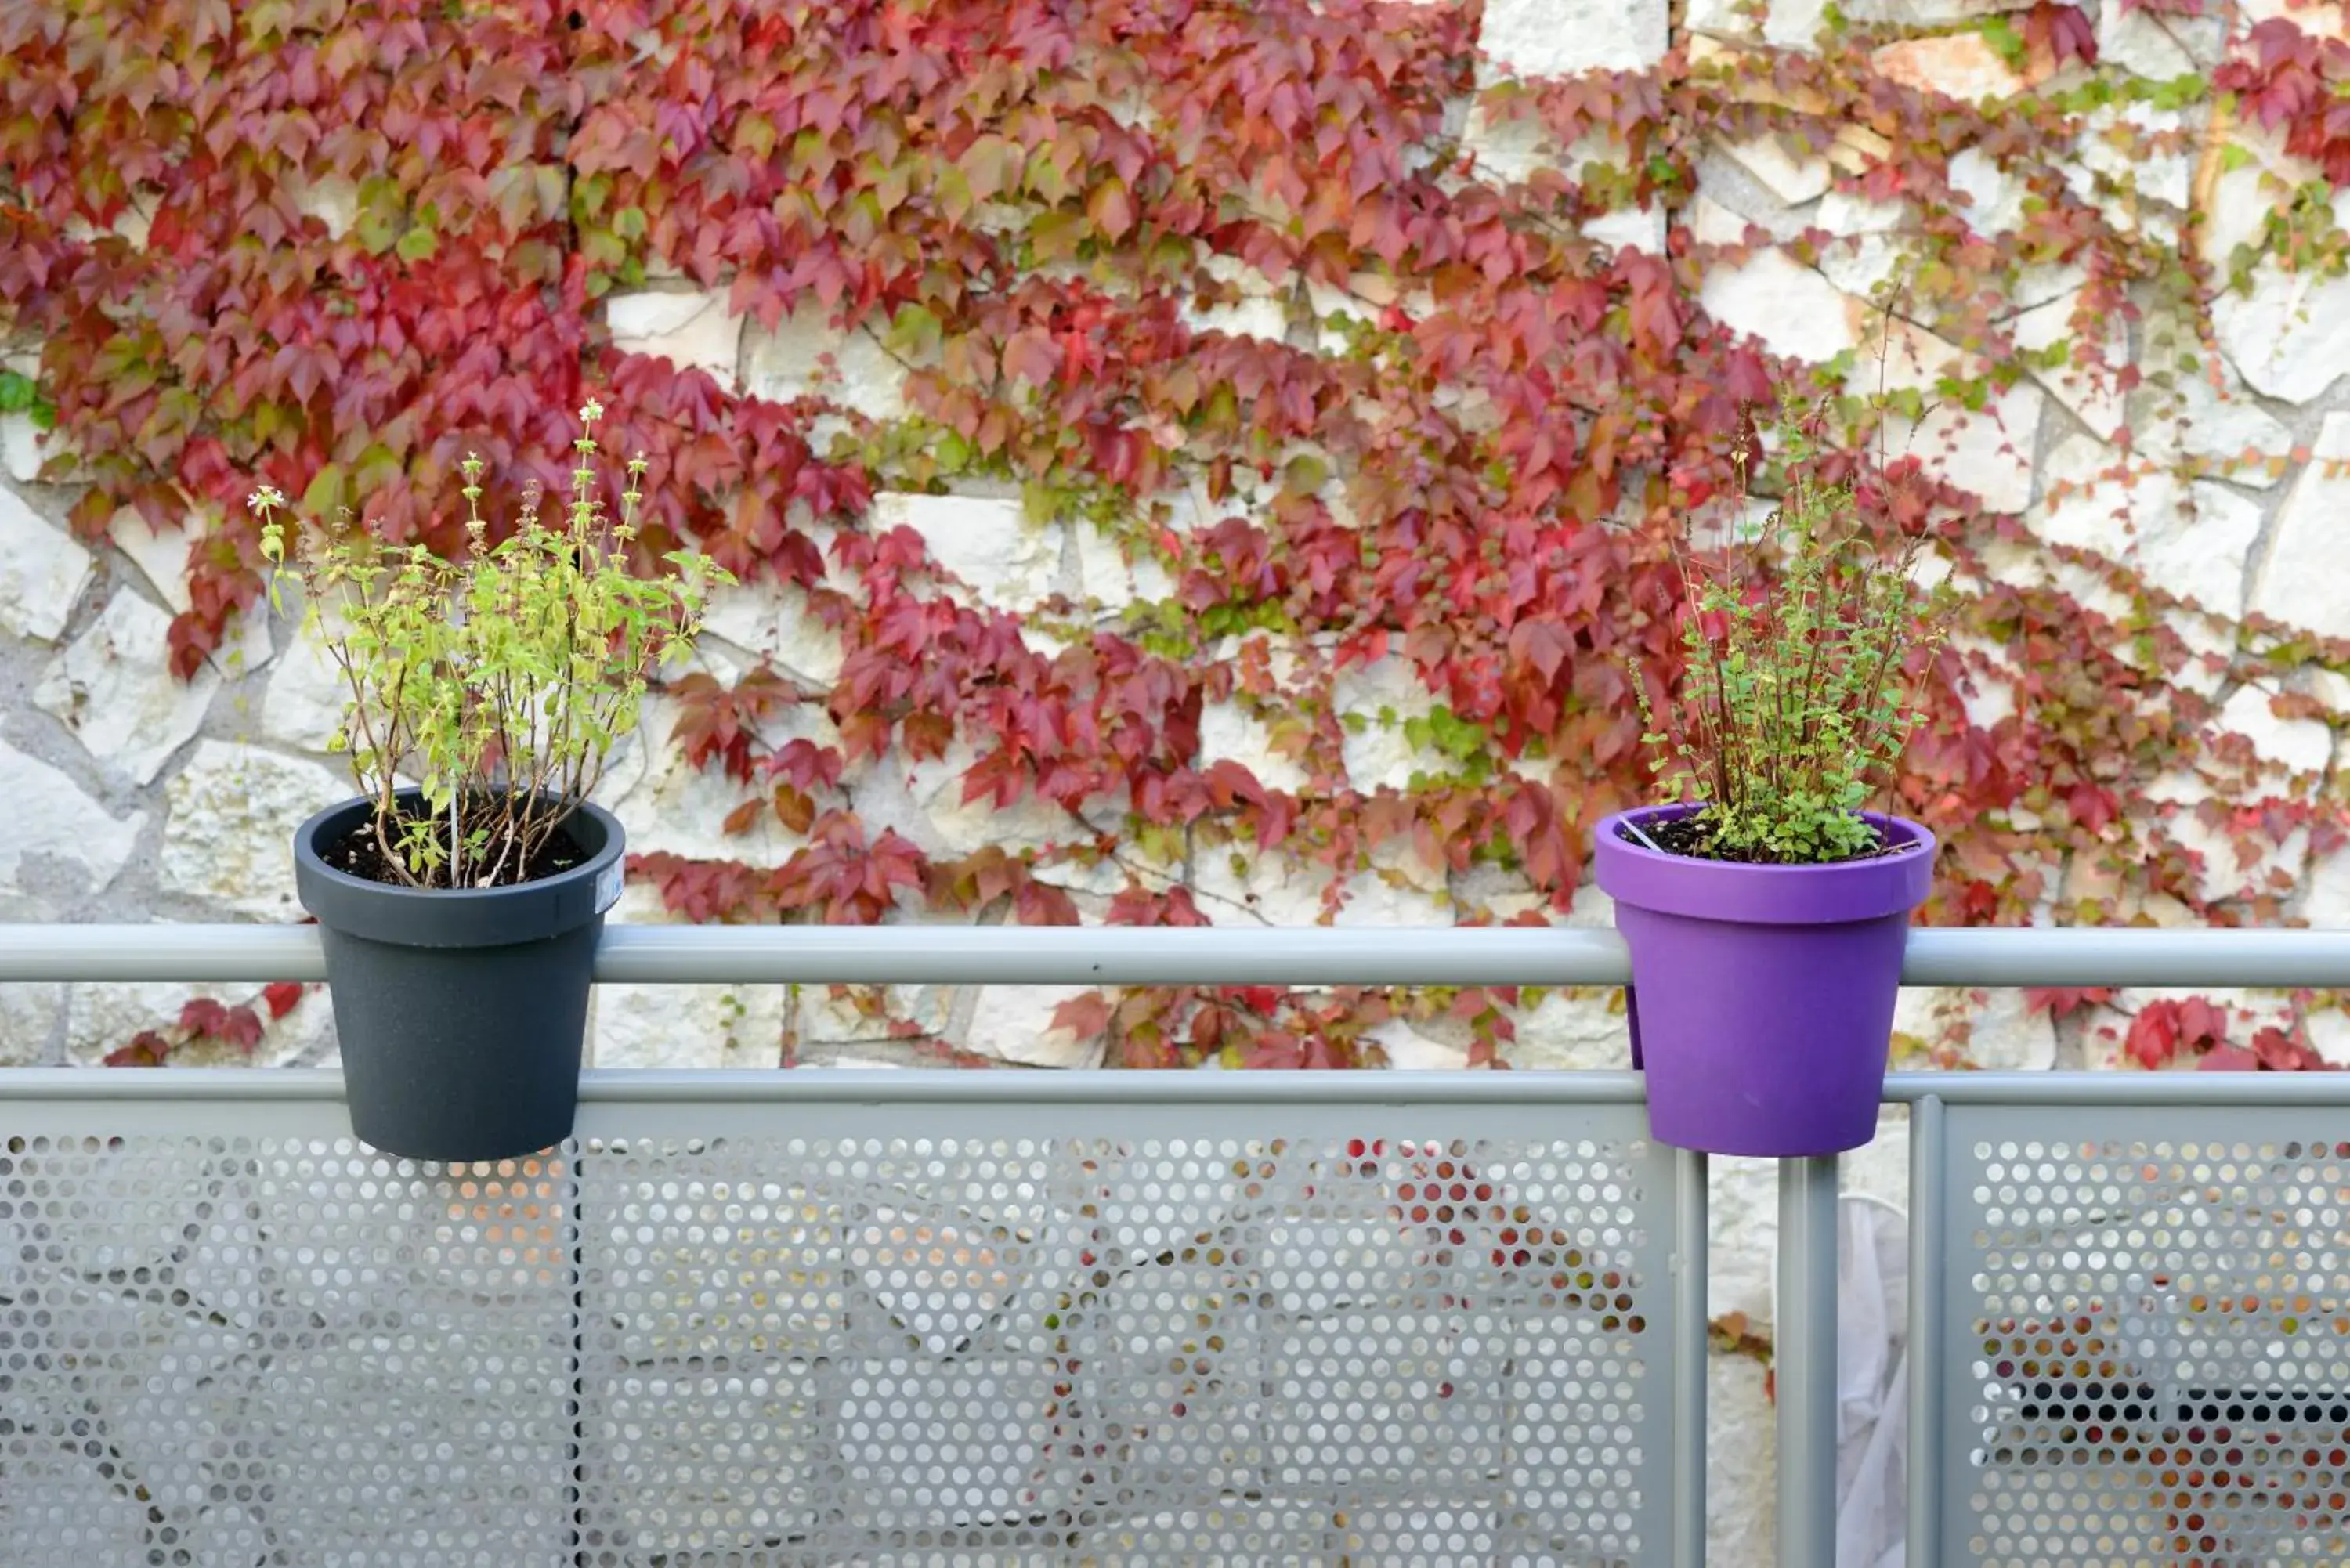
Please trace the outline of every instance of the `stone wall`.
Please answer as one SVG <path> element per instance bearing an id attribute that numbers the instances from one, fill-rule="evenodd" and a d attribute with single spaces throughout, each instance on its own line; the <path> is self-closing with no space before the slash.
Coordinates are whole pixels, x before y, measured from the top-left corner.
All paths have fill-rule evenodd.
<path id="1" fill-rule="evenodd" d="M 2216 358 L 2173 375 L 2188 325 L 2153 314 L 2100 344 L 2106 374 L 2043 355 L 1978 410 L 1937 406 L 1904 433 L 1918 456 L 2021 524 L 2000 563 L 2017 581 L 2078 581 L 2058 546 L 2097 552 L 2230 622 L 2252 616 L 2349 639 L 2350 277 L 2268 254 L 2277 215 L 2319 182 L 2316 169 L 2205 99 L 2187 108 L 2116 110 L 2171 150 L 2147 157 L 2097 131 L 2045 152 L 2045 167 L 2234 280 L 2210 313 Z M 45 448 L 27 415 L 0 417 L 0 918 L 15 920 L 278 920 L 296 917 L 287 843 L 296 823 L 350 788 L 324 749 L 337 715 L 333 671 L 290 620 L 259 615 L 191 681 L 167 674 L 167 634 L 206 520 L 160 535 L 128 511 L 93 545 L 66 528 L 74 489 L 40 481 Z M 1815 147 L 1771 137 L 1707 145 L 1688 202 L 1600 219 L 1619 245 L 1721 244 L 1700 298 L 1714 317 L 1783 353 L 1920 388 L 1981 370 L 1975 348 L 1883 315 L 1882 292 L 1914 257 L 1918 209 L 1850 190 L 1867 131 L 1853 128 Z M 1097 1055 L 1050 1027 L 1060 992 L 1003 988 L 608 988 L 597 998 L 592 1059 L 602 1066 L 910 1065 L 952 1048 L 1033 1068 L 1087 1067 Z M 1647 68 L 1678 47 L 1694 61 L 1759 61 L 1815 42 L 1826 8 L 1800 0 L 1486 0 L 1482 36 L 1492 78 Z M 605 301 L 604 319 L 621 348 L 709 370 L 729 389 L 780 400 L 816 393 L 882 421 L 904 413 L 898 365 L 869 334 L 841 334 L 812 309 L 766 329 L 729 313 L 725 296 L 671 280 Z M 1086 530 L 1031 524 L 1014 496 L 968 485 L 951 494 L 882 493 L 875 519 L 918 532 L 975 601 L 1022 609 L 1058 594 L 1107 616 L 1168 592 L 1165 573 Z M 2208 768 L 2174 781 L 2178 802 L 2335 799 L 2341 676 L 2247 670 L 2201 619 L 2180 619 L 2216 656 L 2178 674 L 2215 699 Z M 640 849 L 779 866 L 800 842 L 771 821 L 742 836 L 719 829 L 741 793 L 668 744 L 674 709 L 657 698 L 599 791 Z M 1908 992 L 1899 1026 L 1905 1047 L 1986 1068 L 2119 1065 L 2118 1028 L 2151 991 L 2060 1028 L 2009 993 Z M 91 1064 L 198 995 L 245 1001 L 250 987 L 0 986 L 0 1064 Z M 2008 58 L 1976 24 L 2012 8 L 2000 0 L 1865 0 L 1847 14 L 1914 30 L 1876 55 L 1883 75 L 1970 99 L 2048 86 L 2051 72 Z M 961 803 L 967 752 L 869 771 L 856 784 L 858 814 L 940 855 L 1063 837 L 1067 824 L 1033 804 L 1001 812 Z M 1716 1368 L 1714 1525 L 1726 1568 L 1757 1561 L 1768 1531 L 1767 1408 L 1758 1364 L 1726 1355 Z M 2192 78 L 2285 0 L 2247 0 L 2229 17 L 2183 18 L 2107 1 L 2087 7 L 2100 54 L 2093 79 Z M 839 670 L 841 648 L 785 594 L 739 590 L 718 602 L 701 659 L 723 678 L 764 662 L 819 688 Z M 1714 1310 L 1768 1327 L 1773 1198 L 1763 1162 L 1716 1163 Z M 1348 885 L 1340 923 L 1438 922 L 1535 907 L 1523 888 L 1480 872 L 1446 877 L 1398 857 Z M 2350 926 L 2350 855 L 2313 856 L 2305 832 L 2249 864 L 2190 819 L 2178 831 L 2206 833 L 2208 898 L 2273 885 L 2293 918 Z M 1345 765 L 1357 784 L 1400 783 L 1426 760 L 1403 721 L 1428 712 L 1430 695 L 1393 659 L 1340 680 L 1347 708 L 1393 715 L 1348 737 Z M 1212 855 L 1163 870 L 1218 924 L 1321 919 L 1319 881 Z M 1561 992 L 1525 1008 L 1508 1057 L 1529 1070 L 1622 1065 L 1620 999 Z M 1234 701 L 1204 715 L 1202 760 L 1232 756 L 1277 788 L 1301 777 L 1264 713 Z M 2026 348 L 2066 342 L 2084 277 L 2054 265 L 2030 270 L 1999 311 Z M 1193 313 L 1201 328 L 1315 342 L 1296 293 L 1233 269 L 1244 299 Z M 1962 151 L 1950 171 L 1981 234 L 2014 227 L 2034 196 L 2010 167 Z M 332 1021 L 315 994 L 270 1024 L 252 1059 L 292 1065 L 332 1062 Z M 1521 129 L 1469 113 L 1465 145 L 1491 172 L 1528 178 L 1547 156 Z M 1378 1039 L 1397 1067 L 1460 1065 L 1468 1039 L 1436 1023 L 1388 1023 Z M 1906 1129 L 1893 1117 L 1881 1142 L 1849 1166 L 1854 1187 L 1901 1197 Z M 2111 869 L 2083 859 L 2048 868 L 2048 919 L 2106 888 Z M 1988 726 L 2032 696 L 1998 678 L 2002 650 L 1987 645 L 1971 718 Z M 2328 1061 L 2350 1064 L 2350 1017 L 2321 1007 L 2302 1020 Z M 2304 32 L 2344 36 L 2341 5 L 2292 9 Z M 2242 993 L 2217 999 L 2248 1020 L 2282 1012 L 2283 1000 Z M 629 888 L 619 919 L 668 919 L 650 888 Z M 1068 889 L 1096 917 L 1124 875 Z M 1605 898 L 1586 891 L 1572 920 L 1606 924 Z M 2170 923 L 2186 910 L 2152 900 L 2128 914 Z M 34 373 L 37 345 L 16 343 L 10 366 Z M 206 1047 L 182 1061 L 243 1060 L 234 1047 Z M 2333 197 L 2332 228 L 2350 216 L 2349 192 Z"/>

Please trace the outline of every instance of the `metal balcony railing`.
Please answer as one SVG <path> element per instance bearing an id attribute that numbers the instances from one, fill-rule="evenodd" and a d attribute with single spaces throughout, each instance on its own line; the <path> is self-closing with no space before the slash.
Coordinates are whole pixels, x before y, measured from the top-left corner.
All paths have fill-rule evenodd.
<path id="1" fill-rule="evenodd" d="M 388 1564 L 1675 1564 L 1705 1562 L 1707 1161 L 1648 1143 L 1637 1075 L 1582 1074 L 589 1073 L 576 1138 L 538 1158 L 463 1168 L 391 1159 L 351 1141 L 332 1073 L 21 1070 L 0 1074 L 0 1563 Z M 2350 1079 L 2333 1075 L 1897 1075 L 1886 1097 L 1909 1108 L 1908 1565 L 1913 1568 L 2095 1563 L 2230 1568 L 2350 1562 Z M 611 928 L 598 978 L 635 981 L 1622 983 L 1627 964 L 1612 932 L 1512 929 L 1170 930 Z M 1934 984 L 2350 985 L 2350 932 L 1918 930 L 1904 978 Z M 1821 1568 L 1835 1561 L 1837 1161 L 1781 1162 L 1777 1563 Z M 316 932 L 303 928 L 0 927 L 0 981 L 321 979 Z"/>

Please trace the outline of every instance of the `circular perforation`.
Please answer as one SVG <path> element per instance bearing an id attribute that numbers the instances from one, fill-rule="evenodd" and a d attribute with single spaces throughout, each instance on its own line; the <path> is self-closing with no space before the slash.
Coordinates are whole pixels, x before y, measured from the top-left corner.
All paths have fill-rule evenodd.
<path id="1" fill-rule="evenodd" d="M 425 1562 L 545 1563 L 569 1523 L 572 1251 L 567 1165 L 561 1158 L 458 1168 L 391 1159 L 346 1139 L 16 1137 L 0 1143 L 0 1562 L 24 1568 L 85 1568 L 96 1563 L 400 1564 Z"/>
<path id="2" fill-rule="evenodd" d="M 1095 1563 L 1623 1563 L 1641 1560 L 1645 1428 L 1656 1406 L 1646 1350 L 1655 1303 L 1634 1261 L 1652 1224 L 1626 1145 L 1184 1136 L 1128 1141 L 949 1137 L 726 1140 L 693 1149 L 648 1143 L 591 1149 L 581 1198 L 591 1302 L 584 1381 L 594 1562 L 760 1561 Z"/>
<path id="3" fill-rule="evenodd" d="M 2175 1114 L 2100 1112 L 2100 1122 L 2141 1127 L 2147 1136 L 2093 1139 L 1983 1138 L 1969 1146 L 1974 1309 L 1968 1356 L 1980 1434 L 1967 1544 L 1981 1568 L 2056 1562 L 2151 1561 L 2173 1568 L 2334 1568 L 2350 1558 L 2350 1293 L 2342 1221 L 2350 1210 L 2350 1144 L 2281 1137 L 2230 1137 L 2184 1130 Z"/>

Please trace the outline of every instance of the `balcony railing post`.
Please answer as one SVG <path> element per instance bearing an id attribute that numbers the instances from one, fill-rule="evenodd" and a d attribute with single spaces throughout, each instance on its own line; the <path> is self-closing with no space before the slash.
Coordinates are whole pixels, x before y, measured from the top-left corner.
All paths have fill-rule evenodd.
<path id="1" fill-rule="evenodd" d="M 1944 1104 L 1938 1096 L 1928 1095 L 1912 1106 L 1910 1128 L 1909 1306 L 1908 1341 L 1908 1449 L 1907 1456 L 1906 1568 L 1939 1568 L 1941 1545 L 1941 1377 L 1946 1273 L 1944 1186 L 1947 1170 Z"/>
<path id="2" fill-rule="evenodd" d="M 1777 1568 L 1834 1568 L 1836 1530 L 1838 1197 L 1840 1161 L 1832 1157 L 1779 1161 L 1779 1273 L 1774 1330 L 1777 1452 Z"/>
<path id="3" fill-rule="evenodd" d="M 1674 1265 L 1676 1341 L 1673 1349 L 1671 1568 L 1704 1568 L 1706 1554 L 1710 1238 L 1708 1157 L 1700 1151 L 1676 1150 L 1675 1155 L 1676 1194 Z"/>

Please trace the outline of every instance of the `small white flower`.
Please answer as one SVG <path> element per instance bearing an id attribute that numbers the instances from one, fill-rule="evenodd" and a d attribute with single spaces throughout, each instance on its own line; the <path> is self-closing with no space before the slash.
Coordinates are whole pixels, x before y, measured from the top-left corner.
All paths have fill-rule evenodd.
<path id="1" fill-rule="evenodd" d="M 283 507 L 286 504 L 284 496 L 272 486 L 263 485 L 248 495 L 248 506 L 250 510 L 260 511 L 270 508 Z"/>
<path id="2" fill-rule="evenodd" d="M 591 398 L 579 411 L 582 421 L 590 424 L 601 419 L 604 411 L 600 402 Z"/>

